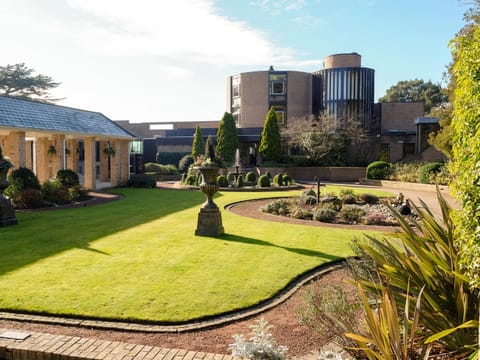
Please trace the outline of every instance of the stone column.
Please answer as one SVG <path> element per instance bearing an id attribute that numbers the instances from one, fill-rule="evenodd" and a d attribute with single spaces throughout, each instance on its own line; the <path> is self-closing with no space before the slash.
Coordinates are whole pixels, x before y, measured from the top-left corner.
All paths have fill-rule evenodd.
<path id="1" fill-rule="evenodd" d="M 99 175 L 100 181 L 104 182 L 108 181 L 109 177 L 109 155 L 104 154 L 104 150 L 108 145 L 108 141 L 100 141 L 99 144 L 100 158 Z M 110 157 L 110 161 L 112 160 Z"/>
<path id="2" fill-rule="evenodd" d="M 3 151 L 4 156 L 8 156 L 12 164 L 16 167 L 26 167 L 26 157 L 25 136 L 25 132 L 18 131 L 20 132 L 10 132 L 6 140 L 6 147 Z"/>
<path id="3" fill-rule="evenodd" d="M 70 153 L 66 155 L 66 168 L 74 171 L 78 173 L 78 155 L 77 151 L 78 147 L 78 140 L 74 139 L 68 139 L 66 143 L 66 147 Z"/>
<path id="4" fill-rule="evenodd" d="M 55 177 L 58 171 L 64 169 L 65 165 L 65 135 L 61 134 L 54 134 L 52 140 L 52 144 L 56 150 L 56 154 L 51 156 L 52 170 L 52 177 Z"/>
<path id="5" fill-rule="evenodd" d="M 50 172 L 49 159 L 48 152 L 49 142 L 48 138 L 45 137 L 41 138 L 37 138 L 35 142 L 35 161 L 34 168 L 37 176 L 40 182 L 44 182 L 50 178 Z"/>
<path id="6" fill-rule="evenodd" d="M 119 149 L 121 150 L 116 152 L 121 156 L 119 156 L 120 166 L 121 171 L 120 176 L 121 185 L 125 185 L 127 182 L 129 178 L 129 146 L 130 140 L 117 140 L 115 141 L 120 143 Z"/>
<path id="7" fill-rule="evenodd" d="M 87 189 L 94 190 L 96 189 L 96 159 L 95 146 L 96 142 L 94 137 L 85 137 L 84 140 L 85 153 L 84 170 L 84 185 Z"/>

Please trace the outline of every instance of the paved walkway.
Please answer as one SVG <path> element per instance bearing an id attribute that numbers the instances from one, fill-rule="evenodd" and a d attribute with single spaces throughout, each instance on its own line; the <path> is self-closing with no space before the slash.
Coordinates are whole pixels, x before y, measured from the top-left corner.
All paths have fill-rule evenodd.
<path id="1" fill-rule="evenodd" d="M 232 360 L 232 356 L 150 346 L 114 341 L 102 340 L 34 332 L 17 331 L 13 329 L 0 329 L 0 360 L 7 359 L 43 360 L 84 359 L 133 360 Z M 434 187 L 425 187 L 411 186 L 407 188 L 400 188 L 393 186 L 375 186 L 352 184 L 343 184 L 350 186 L 359 186 L 367 190 L 372 188 L 385 190 L 395 193 L 401 192 L 418 206 L 420 198 L 427 204 L 434 214 L 440 216 L 440 211 Z M 440 187 L 442 194 L 453 207 L 457 206 L 447 187 Z M 170 183 L 158 184 L 163 187 L 174 188 L 176 184 Z M 126 324 L 127 328 L 134 324 Z M 1 315 L 8 317 L 5 312 Z"/>

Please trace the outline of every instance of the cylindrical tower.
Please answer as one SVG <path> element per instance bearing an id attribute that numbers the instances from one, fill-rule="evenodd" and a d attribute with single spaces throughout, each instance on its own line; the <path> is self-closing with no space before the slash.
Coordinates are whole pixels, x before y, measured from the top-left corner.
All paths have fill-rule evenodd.
<path id="1" fill-rule="evenodd" d="M 313 101 L 318 107 L 313 111 L 317 113 L 321 112 L 333 115 L 338 119 L 347 119 L 349 118 L 358 120 L 366 130 L 373 130 L 374 126 L 374 118 L 373 114 L 374 100 L 374 69 L 366 68 L 361 67 L 361 56 L 355 52 L 350 54 L 337 54 L 328 56 L 323 63 L 325 68 L 314 73 L 314 93 L 317 98 Z"/>

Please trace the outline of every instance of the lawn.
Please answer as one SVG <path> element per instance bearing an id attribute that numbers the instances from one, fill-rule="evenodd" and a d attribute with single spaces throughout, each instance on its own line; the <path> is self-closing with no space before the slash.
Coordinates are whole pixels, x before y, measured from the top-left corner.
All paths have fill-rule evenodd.
<path id="1" fill-rule="evenodd" d="M 180 191 L 153 189 L 116 189 L 125 197 L 121 200 L 101 205 L 70 209 L 17 213 L 18 225 L 0 229 L 0 309 L 11 311 L 32 312 L 95 318 L 163 322 L 182 322 L 253 305 L 272 296 L 300 274 L 320 265 L 351 254 L 349 243 L 354 236 L 361 236 L 364 232 L 269 222 L 240 216 L 223 210 L 223 206 L 232 202 L 253 198 L 265 197 L 266 193 L 244 193 L 224 192 L 214 199 L 221 208 L 226 234 L 219 238 L 194 236 L 198 211 L 205 196 L 198 191 Z M 286 196 L 286 192 L 274 192 L 267 195 L 273 197 Z"/>

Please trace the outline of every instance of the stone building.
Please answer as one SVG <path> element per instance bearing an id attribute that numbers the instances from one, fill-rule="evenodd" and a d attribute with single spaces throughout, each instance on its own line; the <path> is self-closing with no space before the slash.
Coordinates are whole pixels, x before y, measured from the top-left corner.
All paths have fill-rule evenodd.
<path id="1" fill-rule="evenodd" d="M 130 133 L 108 118 L 101 113 L 6 96 L 0 96 L 0 145 L 3 150 L 3 155 L 9 158 L 15 167 L 26 167 L 32 170 L 41 182 L 54 178 L 59 169 L 72 169 L 80 174 L 85 187 L 92 190 L 97 188 L 97 183 L 102 182 L 114 186 L 125 184 L 129 176 L 129 144 L 133 137 Z"/>

